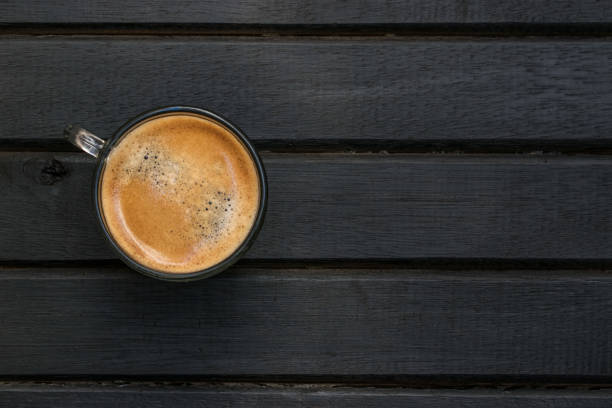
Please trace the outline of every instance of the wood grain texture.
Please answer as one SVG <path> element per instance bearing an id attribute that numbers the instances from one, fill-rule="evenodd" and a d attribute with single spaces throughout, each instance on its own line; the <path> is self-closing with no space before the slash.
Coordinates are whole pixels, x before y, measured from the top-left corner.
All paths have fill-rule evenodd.
<path id="1" fill-rule="evenodd" d="M 452 155 L 312 155 L 264 154 L 269 184 L 269 206 L 263 229 L 246 257 L 253 259 L 348 259 L 469 258 L 528 259 L 612 259 L 612 161 L 606 156 L 589 157 Z M 94 161 L 83 153 L 0 153 L 0 188 L 5 197 L 0 206 L 0 260 L 62 260 L 114 258 L 98 229 L 91 200 Z"/>
<path id="2" fill-rule="evenodd" d="M 76 121 L 100 136 L 109 136 L 120 124 L 140 112 L 163 105 L 184 104 L 205 107 L 228 117 L 256 141 L 274 141 L 288 147 L 307 141 L 351 140 L 442 143 L 449 141 L 481 142 L 538 141 L 553 143 L 557 141 L 580 141 L 575 147 L 590 141 L 612 142 L 612 84 L 609 80 L 612 66 L 612 43 L 606 40 L 554 41 L 429 40 L 320 40 L 161 38 L 74 37 L 18 38 L 3 37 L 0 41 L 0 83 L 4 104 L 0 133 L 0 142 L 59 141 L 65 124 Z"/>
<path id="3" fill-rule="evenodd" d="M 612 278 L 608 272 L 517 272 L 397 270 L 268 269 L 237 267 L 209 280 L 185 284 L 162 282 L 143 277 L 124 267 L 90 268 L 2 269 L 0 291 L 3 305 L 0 309 L 0 376 L 38 375 L 189 376 L 420 376 L 549 376 L 600 380 L 612 376 L 612 336 L 610 298 Z"/>
<path id="4" fill-rule="evenodd" d="M 544 408 L 548 407 L 563 408 L 608 408 L 612 402 L 612 394 L 608 391 L 495 391 L 481 390 L 459 391 L 361 388 L 331 387 L 313 385 L 301 386 L 278 385 L 273 387 L 264 385 L 242 386 L 172 387 L 123 385 L 81 386 L 57 384 L 47 385 L 23 385 L 7 383 L 0 385 L 0 405 L 15 408 L 46 408 L 51 406 L 74 407 L 108 408 L 191 407 L 288 407 L 341 407 L 434 408 Z"/>
<path id="5" fill-rule="evenodd" d="M 12 23 L 176 23 L 237 24 L 411 24 L 436 23 L 493 23 L 508 22 L 535 23 L 609 22 L 612 18 L 612 1 L 585 0 L 578 2 L 568 0 L 552 1 L 515 0 L 500 2 L 492 0 L 433 0 L 394 0 L 382 2 L 375 0 L 353 0 L 341 2 L 293 0 L 280 2 L 250 0 L 246 1 L 230 0 L 224 2 L 184 0 L 175 1 L 165 0 L 153 0 L 146 3 L 134 0 L 120 1 L 50 1 L 32 0 L 28 1 L 8 0 L 0 5 L 0 22 Z"/>

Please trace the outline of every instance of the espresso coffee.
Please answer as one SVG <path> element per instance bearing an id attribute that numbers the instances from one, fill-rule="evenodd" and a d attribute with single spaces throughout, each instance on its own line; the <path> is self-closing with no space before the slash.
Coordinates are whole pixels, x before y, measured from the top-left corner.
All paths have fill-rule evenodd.
<path id="1" fill-rule="evenodd" d="M 126 255 L 138 263 L 154 270 L 173 273 L 188 273 L 203 270 L 215 265 L 231 256 L 247 237 L 254 223 L 260 204 L 259 174 L 250 153 L 234 133 L 212 119 L 188 113 L 178 113 L 153 118 L 138 125 L 123 136 L 108 155 L 103 169 L 98 197 L 103 219 L 113 239 Z"/>

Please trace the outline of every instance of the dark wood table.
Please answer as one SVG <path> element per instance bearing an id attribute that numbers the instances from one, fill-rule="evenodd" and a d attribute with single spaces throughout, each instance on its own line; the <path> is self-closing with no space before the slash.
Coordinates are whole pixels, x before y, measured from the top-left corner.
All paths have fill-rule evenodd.
<path id="1" fill-rule="evenodd" d="M 393 1 L 144 1 L 6 0 L 0 3 L 0 376 L 0 407 L 226 407 L 306 407 L 612 407 L 612 60 L 612 0 L 555 1 L 431 0 Z M 262 154 L 269 176 L 270 200 L 266 222 L 254 246 L 236 266 L 212 279 L 186 284 L 159 282 L 133 272 L 115 258 L 98 231 L 90 198 L 94 161 L 62 140 L 63 125 L 76 122 L 102 136 L 109 136 L 123 121 L 144 110 L 173 103 L 207 107 L 230 118 L 250 136 Z"/>

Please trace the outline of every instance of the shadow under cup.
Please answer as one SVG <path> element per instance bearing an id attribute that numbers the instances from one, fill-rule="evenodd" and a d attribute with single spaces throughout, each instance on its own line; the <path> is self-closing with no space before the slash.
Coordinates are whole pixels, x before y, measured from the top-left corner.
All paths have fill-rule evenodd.
<path id="1" fill-rule="evenodd" d="M 263 223 L 267 202 L 267 184 L 265 172 L 262 162 L 255 149 L 241 130 L 219 115 L 203 109 L 185 106 L 174 106 L 161 108 L 146 112 L 124 124 L 105 144 L 98 156 L 98 162 L 95 172 L 93 191 L 96 215 L 104 235 L 120 258 L 133 269 L 145 275 L 158 279 L 173 281 L 190 281 L 210 277 L 226 269 L 243 256 L 255 239 Z M 259 203 L 254 220 L 248 233 L 242 242 L 233 253 L 221 261 L 205 269 L 188 273 L 170 272 L 153 269 L 136 261 L 122 249 L 113 236 L 106 222 L 101 201 L 101 193 L 102 177 L 105 171 L 107 158 L 112 151 L 132 129 L 154 119 L 175 115 L 188 115 L 202 118 L 211 121 L 224 128 L 234 135 L 248 153 L 256 170 L 259 187 Z"/>

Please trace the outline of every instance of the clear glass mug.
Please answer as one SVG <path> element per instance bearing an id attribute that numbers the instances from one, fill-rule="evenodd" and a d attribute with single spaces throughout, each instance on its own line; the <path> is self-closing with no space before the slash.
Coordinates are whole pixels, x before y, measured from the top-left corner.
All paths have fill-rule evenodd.
<path id="1" fill-rule="evenodd" d="M 68 125 L 64 131 L 65 138 L 76 146 L 97 159 L 94 175 L 93 191 L 93 199 L 97 221 L 106 239 L 120 259 L 133 269 L 147 276 L 163 280 L 178 281 L 190 281 L 210 277 L 223 271 L 240 259 L 252 244 L 263 224 L 267 203 L 267 183 L 265 171 L 261 160 L 256 150 L 242 131 L 226 119 L 210 111 L 190 106 L 170 106 L 147 111 L 128 121 L 117 130 L 111 138 L 105 140 L 76 125 Z M 117 243 L 106 225 L 100 201 L 100 183 L 105 166 L 106 159 L 112 150 L 130 130 L 146 121 L 162 116 L 185 113 L 202 117 L 211 120 L 224 127 L 238 138 L 250 155 L 258 174 L 260 197 L 259 204 L 253 224 L 245 239 L 233 253 L 222 261 L 206 269 L 188 273 L 173 273 L 156 270 L 141 264 L 132 259 Z"/>

